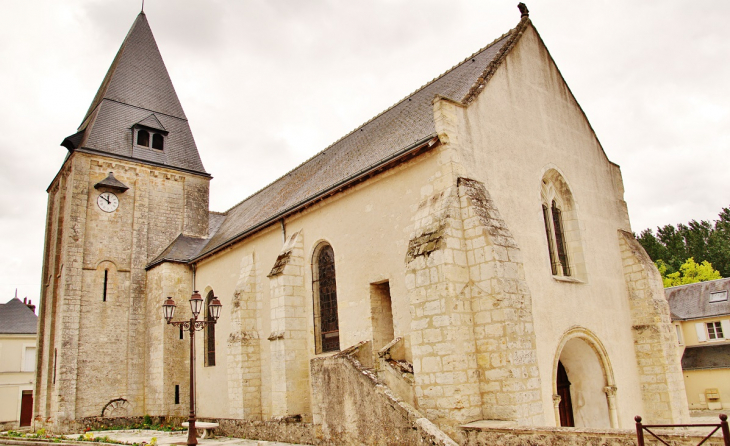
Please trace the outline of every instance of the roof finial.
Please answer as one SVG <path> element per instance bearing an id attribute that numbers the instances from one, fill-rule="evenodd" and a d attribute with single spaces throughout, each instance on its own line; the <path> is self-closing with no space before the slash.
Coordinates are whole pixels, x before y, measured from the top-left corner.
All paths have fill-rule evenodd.
<path id="1" fill-rule="evenodd" d="M 141 11 L 143 14 L 144 10 L 144 0 L 142 0 L 142 6 Z"/>
<path id="2" fill-rule="evenodd" d="M 518 4 L 518 8 L 521 13 L 521 17 L 529 17 L 529 11 L 525 3 L 521 2 Z"/>

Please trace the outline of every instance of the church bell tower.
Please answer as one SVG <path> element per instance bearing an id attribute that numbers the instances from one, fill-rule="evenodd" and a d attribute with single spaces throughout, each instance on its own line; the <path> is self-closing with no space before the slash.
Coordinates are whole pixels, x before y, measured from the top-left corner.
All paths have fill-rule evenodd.
<path id="1" fill-rule="evenodd" d="M 145 414 L 145 386 L 148 343 L 146 320 L 161 309 L 147 301 L 147 265 L 178 236 L 205 237 L 208 231 L 209 175 L 204 169 L 186 117 L 164 64 L 146 17 L 143 11 L 138 15 L 114 59 L 77 132 L 62 141 L 69 154 L 49 187 L 39 325 L 39 358 L 37 367 L 34 412 L 36 425 L 61 432 L 83 417 L 117 415 L 140 416 Z"/>

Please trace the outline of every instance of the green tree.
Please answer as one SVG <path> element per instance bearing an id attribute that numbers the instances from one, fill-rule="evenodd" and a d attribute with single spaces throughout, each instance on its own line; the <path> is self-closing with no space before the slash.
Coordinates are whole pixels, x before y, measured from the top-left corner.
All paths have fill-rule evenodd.
<path id="1" fill-rule="evenodd" d="M 681 265 L 679 271 L 667 274 L 667 266 L 662 260 L 658 260 L 656 264 L 659 271 L 662 276 L 664 287 L 669 287 L 694 283 L 720 279 L 721 277 L 719 271 L 715 270 L 710 263 L 706 260 L 699 264 L 695 262 L 691 256 L 686 262 Z"/>
<path id="2" fill-rule="evenodd" d="M 721 277 L 730 277 L 730 208 L 723 208 L 715 222 L 691 220 L 688 224 L 668 225 L 656 228 L 656 234 L 650 229 L 643 230 L 637 238 L 655 263 L 662 259 L 666 272 L 666 276 L 675 273 L 679 273 L 683 264 L 690 258 L 701 265 L 705 260 L 720 272 Z"/>

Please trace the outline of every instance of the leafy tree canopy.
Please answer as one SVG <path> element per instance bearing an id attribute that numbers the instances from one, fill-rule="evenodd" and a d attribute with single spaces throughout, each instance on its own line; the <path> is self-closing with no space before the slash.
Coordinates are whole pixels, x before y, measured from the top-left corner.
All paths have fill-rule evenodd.
<path id="1" fill-rule="evenodd" d="M 681 281 L 684 276 L 682 270 L 690 259 L 700 270 L 705 263 L 719 271 L 720 277 L 730 277 L 730 207 L 721 209 L 718 220 L 713 222 L 692 220 L 688 224 L 668 225 L 657 228 L 656 233 L 648 228 L 642 231 L 637 238 L 652 259 L 660 269 L 664 268 L 663 277 L 669 277 L 673 274 L 678 274 Z"/>
<path id="2" fill-rule="evenodd" d="M 691 256 L 685 263 L 680 266 L 680 270 L 676 272 L 667 274 L 667 266 L 660 258 L 656 263 L 663 280 L 664 287 L 669 287 L 707 281 L 719 279 L 721 278 L 719 271 L 715 270 L 710 263 L 705 260 L 700 264 L 696 263 Z"/>

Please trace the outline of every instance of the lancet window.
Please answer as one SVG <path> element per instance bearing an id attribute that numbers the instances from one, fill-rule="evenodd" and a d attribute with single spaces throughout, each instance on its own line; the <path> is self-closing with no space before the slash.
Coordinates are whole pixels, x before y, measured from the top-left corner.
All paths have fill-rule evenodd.
<path id="1" fill-rule="evenodd" d="M 316 252 L 313 264 L 314 323 L 316 336 L 315 343 L 317 353 L 340 350 L 337 293 L 334 252 L 332 247 L 328 244 L 324 244 Z"/>
<path id="2" fill-rule="evenodd" d="M 215 366 L 216 363 L 215 358 L 215 324 L 212 323 L 205 326 L 204 333 L 204 350 L 205 366 Z M 213 321 L 210 312 L 210 304 L 214 298 L 214 293 L 212 290 L 206 295 L 205 306 L 205 321 Z"/>
<path id="3" fill-rule="evenodd" d="M 582 251 L 580 237 L 580 233 L 573 196 L 567 184 L 561 175 L 554 169 L 550 169 L 543 178 L 541 194 L 543 223 L 547 241 L 548 253 L 552 275 L 558 277 L 571 277 L 585 280 L 585 270 L 582 258 Z"/>

